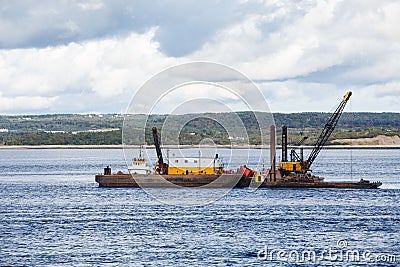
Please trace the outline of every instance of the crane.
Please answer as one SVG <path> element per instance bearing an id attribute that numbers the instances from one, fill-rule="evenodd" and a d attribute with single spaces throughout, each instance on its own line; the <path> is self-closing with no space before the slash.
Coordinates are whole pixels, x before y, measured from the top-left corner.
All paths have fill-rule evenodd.
<path id="1" fill-rule="evenodd" d="M 156 173 L 161 174 L 168 174 L 168 164 L 164 162 L 161 150 L 160 144 L 158 138 L 157 128 L 153 126 L 152 130 L 154 145 L 156 150 L 157 156 L 157 160 L 155 166 Z"/>
<path id="2" fill-rule="evenodd" d="M 310 170 L 311 166 L 321 150 L 329 138 L 331 134 L 335 128 L 342 113 L 352 93 L 353 92 L 349 91 L 344 96 L 342 100 L 339 105 L 329 119 L 321 133 L 310 154 L 307 160 L 303 160 L 303 157 L 296 157 L 297 153 L 294 152 L 293 156 L 291 158 L 292 161 L 288 162 L 286 157 L 287 153 L 287 129 L 285 125 L 282 132 L 282 155 L 286 156 L 282 157 L 282 161 L 278 163 L 279 169 L 284 172 L 296 172 L 305 173 Z M 305 139 L 300 142 L 301 144 Z"/>

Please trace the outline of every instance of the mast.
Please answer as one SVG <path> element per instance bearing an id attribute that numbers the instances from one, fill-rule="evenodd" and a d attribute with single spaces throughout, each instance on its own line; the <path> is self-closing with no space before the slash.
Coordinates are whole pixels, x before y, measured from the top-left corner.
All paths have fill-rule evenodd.
<path id="1" fill-rule="evenodd" d="M 281 140 L 282 149 L 281 147 L 282 153 L 282 162 L 287 162 L 287 126 L 284 125 L 282 128 L 282 142 Z"/>

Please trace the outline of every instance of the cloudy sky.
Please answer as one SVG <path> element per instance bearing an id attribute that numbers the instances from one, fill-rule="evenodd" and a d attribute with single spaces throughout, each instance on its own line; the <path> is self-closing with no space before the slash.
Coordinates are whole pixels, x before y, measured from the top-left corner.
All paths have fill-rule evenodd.
<path id="1" fill-rule="evenodd" d="M 85 113 L 89 112 L 110 113 L 124 112 L 136 91 L 151 77 L 169 67 L 192 61 L 204 61 L 220 63 L 238 70 L 254 81 L 264 94 L 273 112 L 332 111 L 347 90 L 353 90 L 353 97 L 347 111 L 400 112 L 400 2 L 380 0 L 318 1 L 216 1 L 108 1 L 0 0 L 0 114 Z"/>

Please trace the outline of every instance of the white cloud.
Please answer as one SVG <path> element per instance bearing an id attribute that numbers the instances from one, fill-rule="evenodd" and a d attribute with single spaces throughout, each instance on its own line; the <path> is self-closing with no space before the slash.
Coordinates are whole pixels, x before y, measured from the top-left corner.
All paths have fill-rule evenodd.
<path id="1" fill-rule="evenodd" d="M 246 73 L 253 78 L 269 80 L 294 78 L 300 76 L 305 76 L 311 73 L 325 70 L 334 66 L 343 66 L 352 65 L 354 70 L 365 67 L 372 68 L 388 60 L 390 64 L 390 72 L 398 73 L 399 61 L 392 60 L 394 55 L 399 53 L 400 49 L 397 44 L 400 40 L 399 31 L 392 25 L 400 25 L 400 16 L 396 16 L 396 10 L 400 11 L 400 3 L 396 3 L 379 1 L 379 5 L 373 2 L 369 5 L 362 4 L 349 6 L 352 2 L 320 1 L 314 6 L 308 6 L 304 16 L 294 16 L 294 20 L 275 26 L 281 22 L 284 22 L 287 15 L 296 12 L 281 8 L 277 8 L 266 16 L 258 14 L 250 14 L 243 20 L 219 33 L 214 39 L 205 44 L 201 50 L 195 53 L 195 58 L 199 59 L 204 58 L 217 60 L 233 65 Z M 291 9 L 297 7 L 288 5 Z"/>
<path id="2" fill-rule="evenodd" d="M 237 110 L 246 110 L 246 107 L 243 101 L 238 96 L 235 91 L 227 87 L 208 83 L 198 82 L 188 83 L 172 89 L 166 94 L 159 97 L 156 102 L 152 113 L 165 113 L 170 114 L 208 112 L 212 113 L 221 112 L 227 112 Z"/>
<path id="3" fill-rule="evenodd" d="M 380 112 L 385 111 L 400 112 L 399 104 L 400 102 L 400 82 L 391 82 L 366 86 L 355 85 L 351 88 L 330 84 L 323 83 L 301 82 L 292 80 L 287 81 L 269 82 L 261 83 L 260 87 L 268 99 L 272 112 L 333 112 L 340 102 L 347 91 L 352 91 L 353 94 L 345 110 L 351 112 Z"/>
<path id="4" fill-rule="evenodd" d="M 185 26 L 183 13 L 188 14 L 193 7 L 172 2 L 163 8 L 150 9 L 147 5 L 126 5 L 117 1 L 114 7 L 103 1 L 77 2 L 70 4 L 28 7 L 29 14 L 22 24 L 14 24 L 15 32 L 10 31 L 13 20 L 4 15 L 0 19 L 0 45 L 5 48 L 0 51 L 0 87 L 2 100 L 9 104 L 6 109 L 0 106 L 0 112 L 18 112 L 20 100 L 37 99 L 37 104 L 26 107 L 34 112 L 83 112 L 87 111 L 116 112 L 124 110 L 135 91 L 149 78 L 163 69 L 181 63 L 195 60 L 217 62 L 231 66 L 257 81 L 270 103 L 273 112 L 324 111 L 336 104 L 336 98 L 348 90 L 355 90 L 353 109 L 359 111 L 399 111 L 400 62 L 397 58 L 400 53 L 400 32 L 397 28 L 400 23 L 400 3 L 396 1 L 321 1 L 309 2 L 277 1 L 210 4 L 198 8 L 199 13 L 211 7 L 209 17 L 213 23 L 203 21 L 197 15 L 190 26 Z M 8 4 L 0 8 L 0 14 L 10 14 L 19 7 Z M 28 41 L 34 48 L 6 49 L 11 44 L 23 44 Z M 42 48 L 33 41 L 41 37 L 50 45 Z M 115 33 L 112 27 L 104 27 L 110 23 L 114 25 L 125 25 Z M 187 56 L 168 56 L 168 47 L 176 52 Z M 78 40 L 60 45 L 58 38 Z M 211 75 L 204 69 L 204 76 Z M 53 28 L 46 26 L 55 24 Z"/>
<path id="5" fill-rule="evenodd" d="M 399 105 L 392 101 L 384 101 L 378 95 L 372 100 L 371 83 L 375 91 L 384 91 L 389 87 L 399 91 L 398 82 L 400 78 L 400 61 L 396 59 L 400 53 L 400 32 L 395 25 L 400 25 L 400 3 L 392 1 L 318 1 L 315 5 L 303 6 L 303 12 L 295 12 L 296 5 L 273 3 L 274 7 L 269 14 L 263 10 L 247 16 L 241 21 L 220 32 L 193 55 L 197 59 L 213 59 L 230 64 L 248 75 L 252 79 L 265 81 L 260 84 L 266 96 L 280 99 L 280 104 L 271 104 L 273 111 L 325 111 L 328 101 L 332 96 L 331 91 L 338 92 L 345 91 L 344 87 L 361 91 L 356 97 L 360 100 L 355 106 L 359 110 L 368 110 L 364 103 L 373 103 L 371 111 L 385 110 L 390 111 L 400 111 Z M 279 92 L 271 92 L 268 87 L 274 88 Z M 289 14 L 293 19 L 287 20 Z"/>
<path id="6" fill-rule="evenodd" d="M 352 106 L 355 110 L 364 112 L 373 111 L 377 112 L 382 111 L 389 111 L 400 112 L 400 81 L 393 81 L 385 83 L 379 84 L 374 84 L 364 87 L 358 87 L 354 88 L 355 98 L 354 96 L 352 100 L 353 102 Z"/>
<path id="7" fill-rule="evenodd" d="M 0 103 L 2 103 L 0 107 L 0 112 L 10 113 L 14 113 L 16 110 L 20 112 L 28 112 L 34 110 L 43 109 L 47 109 L 51 107 L 58 99 L 58 97 L 51 97 L 29 96 L 20 96 L 12 98 L 4 97 L 0 94 Z"/>
<path id="8" fill-rule="evenodd" d="M 81 42 L 93 39 L 103 39 L 112 36 L 123 36 L 130 32 L 142 33 L 153 27 L 159 27 L 155 40 L 161 44 L 160 49 L 169 56 L 180 56 L 187 55 L 197 49 L 219 29 L 223 28 L 242 16 L 245 6 L 252 6 L 248 4 L 239 5 L 233 1 L 199 1 L 195 0 L 179 1 L 174 0 L 170 1 L 158 0 L 151 1 L 103 0 L 76 0 L 62 1 L 44 0 L 38 1 L 20 0 L 18 1 L 2 1 L 0 8 L 0 48 L 19 48 L 40 47 L 64 45 L 70 42 Z"/>
<path id="9" fill-rule="evenodd" d="M 78 3 L 78 6 L 83 10 L 96 10 L 104 8 L 104 4 L 101 2 L 97 1 L 89 2 L 91 1 L 86 1 L 84 2 Z"/>
<path id="10" fill-rule="evenodd" d="M 124 97 L 124 93 L 131 96 L 150 75 L 161 70 L 170 64 L 171 60 L 158 51 L 158 44 L 152 40 L 155 30 L 153 29 L 143 34 L 132 34 L 123 38 L 113 38 L 82 43 L 83 44 L 71 43 L 65 46 L 51 47 L 40 49 L 33 48 L 29 49 L 0 50 L 0 89 L 4 99 L 6 108 L 0 107 L 0 111 L 9 111 L 12 105 L 6 104 L 14 99 L 27 96 L 41 98 L 60 96 L 58 106 L 62 103 L 62 95 L 77 95 L 76 102 L 89 102 L 93 100 L 93 94 L 100 99 L 110 99 L 110 104 L 115 103 L 115 98 Z M 38 101 L 36 105 L 31 105 L 32 109 L 45 110 L 51 107 L 48 102 Z M 15 105 L 15 112 L 19 109 L 20 105 Z M 106 104 L 102 100 L 98 107 Z M 55 111 L 57 107 L 52 107 Z M 66 103 L 60 106 L 66 106 Z M 80 112 L 85 110 L 76 110 Z"/>

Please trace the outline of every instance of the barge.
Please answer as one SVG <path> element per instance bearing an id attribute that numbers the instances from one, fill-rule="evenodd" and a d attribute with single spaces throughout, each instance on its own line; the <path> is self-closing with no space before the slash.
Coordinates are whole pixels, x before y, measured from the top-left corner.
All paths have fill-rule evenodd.
<path id="1" fill-rule="evenodd" d="M 246 187 L 261 188 L 334 188 L 365 189 L 375 189 L 382 185 L 380 181 L 372 182 L 362 179 L 357 182 L 325 182 L 323 178 L 311 174 L 311 166 L 333 131 L 342 113 L 344 108 L 352 93 L 348 91 L 334 113 L 330 118 L 321 133 L 308 158 L 304 159 L 302 146 L 300 150 L 300 155 L 293 149 L 288 160 L 287 129 L 286 125 L 282 127 L 282 158 L 276 167 L 275 125 L 271 125 L 270 134 L 270 169 L 264 172 L 259 173 L 246 167 L 245 165 L 241 166 L 239 172 L 225 171 L 222 159 L 216 154 L 214 158 L 204 158 L 200 157 L 192 158 L 177 158 L 173 157 L 164 162 L 158 138 L 157 129 L 153 127 L 152 132 L 157 155 L 157 160 L 152 173 L 141 156 L 141 151 L 139 158 L 133 160 L 132 165 L 129 169 L 130 173 L 126 174 L 120 172 L 113 174 L 108 166 L 104 170 L 104 174 L 99 174 L 94 178 L 100 187 L 158 187 L 162 188 L 193 187 L 216 188 L 242 188 Z M 300 144 L 304 141 L 307 137 L 300 142 Z"/>
<path id="2" fill-rule="evenodd" d="M 327 188 L 350 189 L 375 189 L 379 188 L 383 183 L 379 181 L 372 182 L 365 179 L 361 179 L 358 181 L 324 181 L 324 178 L 316 176 L 310 174 L 296 175 L 284 175 L 279 169 L 273 170 L 269 169 L 266 174 L 255 174 L 251 184 L 252 187 L 263 188 Z"/>
<path id="3" fill-rule="evenodd" d="M 107 167 L 105 170 L 104 174 L 99 174 L 95 176 L 95 180 L 99 185 L 101 187 L 132 187 L 155 188 L 167 188 L 190 187 L 219 188 L 231 188 L 235 187 L 240 188 L 249 187 L 252 177 L 246 177 L 239 173 L 208 174 L 196 174 L 190 175 L 183 174 L 163 175 L 155 173 L 146 175 L 147 174 L 134 174 L 118 172 L 114 174 L 111 174 L 111 168 Z"/>
<path id="4" fill-rule="evenodd" d="M 276 162 L 275 126 L 271 124 L 270 135 L 270 157 L 271 167 L 266 174 L 260 176 L 260 182 L 259 187 L 264 188 L 272 187 L 309 188 L 351 188 L 356 189 L 377 188 L 383 184 L 379 181 L 375 182 L 371 182 L 367 180 L 361 179 L 357 182 L 325 182 L 324 178 L 316 176 L 312 174 L 311 166 L 324 146 L 334 130 L 347 103 L 352 95 L 352 91 L 348 91 L 344 96 L 338 106 L 325 125 L 312 149 L 308 158 L 305 158 L 302 143 L 309 137 L 305 137 L 296 145 L 300 146 L 300 151 L 299 155 L 293 148 L 290 152 L 290 160 L 288 154 L 287 126 L 282 126 L 281 146 L 282 155 L 277 167 Z"/>
<path id="5" fill-rule="evenodd" d="M 217 175 L 215 174 L 191 175 L 183 175 L 185 174 L 175 175 L 145 174 L 134 174 L 118 172 L 113 174 L 111 172 L 111 168 L 106 167 L 104 174 L 97 174 L 94 179 L 99 185 L 99 187 L 112 187 L 155 188 L 177 188 L 181 187 L 208 188 L 245 188 L 249 187 L 256 188 L 331 188 L 346 189 L 378 189 L 383 184 L 380 182 L 373 182 L 363 179 L 357 182 L 326 182 L 322 177 L 311 177 L 304 180 L 292 180 L 282 177 L 277 169 L 275 175 L 269 172 L 265 175 L 249 172 L 253 174 L 248 177 L 248 173 L 244 172 L 233 174 L 230 173 Z"/>
<path id="6" fill-rule="evenodd" d="M 358 182 L 283 182 L 269 183 L 265 183 L 261 184 L 259 188 L 328 188 L 349 189 L 375 189 L 379 188 L 382 184 L 381 182 L 371 182 L 367 180 L 362 179 Z"/>

